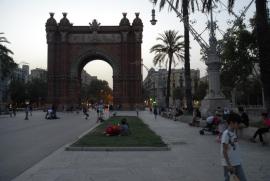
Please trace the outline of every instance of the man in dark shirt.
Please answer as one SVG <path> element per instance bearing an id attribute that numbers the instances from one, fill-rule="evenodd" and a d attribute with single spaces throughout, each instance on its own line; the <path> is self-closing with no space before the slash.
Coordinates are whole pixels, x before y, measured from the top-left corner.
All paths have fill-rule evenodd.
<path id="1" fill-rule="evenodd" d="M 241 117 L 241 123 L 245 125 L 247 127 L 249 127 L 249 118 L 247 114 L 244 110 L 243 107 L 238 107 L 239 112 Z"/>

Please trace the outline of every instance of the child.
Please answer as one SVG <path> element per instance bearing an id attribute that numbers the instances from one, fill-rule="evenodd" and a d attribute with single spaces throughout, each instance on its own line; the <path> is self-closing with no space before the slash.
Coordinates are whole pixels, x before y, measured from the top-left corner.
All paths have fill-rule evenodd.
<path id="1" fill-rule="evenodd" d="M 245 173 L 244 172 L 242 168 L 239 149 L 238 140 L 236 133 L 236 131 L 238 128 L 241 119 L 239 115 L 235 113 L 230 113 L 228 116 L 228 121 L 227 119 L 228 124 L 228 128 L 223 132 L 221 140 L 221 154 L 222 166 L 224 167 L 224 171 L 225 181 L 229 181 L 230 179 L 230 174 L 234 174 L 236 178 L 237 176 L 240 181 L 246 181 Z"/>

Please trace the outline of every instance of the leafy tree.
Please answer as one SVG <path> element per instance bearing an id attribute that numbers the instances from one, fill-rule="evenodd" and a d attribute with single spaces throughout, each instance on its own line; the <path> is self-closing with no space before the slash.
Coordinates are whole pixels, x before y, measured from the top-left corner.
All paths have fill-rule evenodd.
<path id="1" fill-rule="evenodd" d="M 12 51 L 7 48 L 7 47 L 2 44 L 5 43 L 9 43 L 6 39 L 5 37 L 0 37 L 0 71 L 0 79 L 2 79 L 2 80 L 11 74 L 14 69 L 16 68 L 17 64 L 16 64 L 11 56 L 13 53 Z M 3 34 L 4 33 L 0 33 L 1 34 Z"/>
<path id="2" fill-rule="evenodd" d="M 198 100 L 200 101 L 206 96 L 208 87 L 208 83 L 204 81 L 199 81 L 198 84 L 197 88 L 195 88 L 193 96 L 194 100 Z"/>
<path id="3" fill-rule="evenodd" d="M 190 6 L 192 11 L 193 11 L 196 3 L 198 8 L 198 4 L 197 0 L 181 0 L 182 4 L 181 9 L 183 13 L 184 21 L 183 20 L 184 28 L 184 43 L 185 51 L 184 56 L 185 64 L 184 62 L 185 70 L 185 79 L 186 83 L 185 90 L 187 102 L 187 107 L 189 112 L 192 112 L 193 108 L 192 101 L 192 89 L 191 84 L 190 65 L 190 55 L 189 50 L 190 46 L 189 37 L 189 29 L 188 25 L 189 21 L 189 10 Z M 160 0 L 159 3 L 160 10 L 164 7 L 167 1 L 169 1 L 173 4 L 174 4 L 174 0 Z M 175 6 L 178 10 L 179 6 L 180 0 L 176 0 L 178 1 L 175 1 Z M 153 3 L 157 4 L 158 0 L 152 0 Z M 168 10 L 172 10 L 171 6 Z"/>
<path id="4" fill-rule="evenodd" d="M 21 80 L 19 80 L 13 79 L 11 82 L 9 87 L 11 99 L 13 103 L 18 105 L 22 105 L 24 104 L 26 99 L 30 101 L 32 104 L 36 104 L 39 105 L 39 103 L 44 103 L 46 99 L 47 95 L 47 82 L 41 79 L 34 79 L 25 84 L 25 82 Z"/>
<path id="5" fill-rule="evenodd" d="M 241 84 L 242 85 L 237 85 L 235 89 L 236 91 L 236 103 L 239 105 L 258 105 L 262 104 L 262 94 L 261 85 L 257 78 L 251 78 L 249 79 Z"/>
<path id="6" fill-rule="evenodd" d="M 102 100 L 106 103 L 109 103 L 112 96 L 112 90 L 109 86 L 107 81 L 103 80 L 98 80 L 92 80 L 90 84 L 91 85 L 86 85 L 82 86 L 81 93 L 82 99 L 85 101 L 89 101 L 93 103 Z"/>
<path id="7" fill-rule="evenodd" d="M 234 31 L 232 31 L 230 35 L 224 37 L 224 39 L 219 42 L 219 52 L 221 56 L 221 82 L 223 87 L 231 88 L 231 89 L 242 83 L 247 81 L 252 73 L 254 69 L 255 65 L 258 61 L 258 55 L 256 41 L 253 33 L 246 30 L 246 26 L 241 22 Z"/>
<path id="8" fill-rule="evenodd" d="M 182 60 L 183 58 L 183 51 L 184 45 L 182 41 L 180 41 L 183 36 L 178 35 L 178 32 L 173 30 L 169 30 L 164 32 L 164 34 L 158 34 L 161 36 L 156 39 L 162 42 L 162 44 L 157 44 L 152 47 L 151 46 L 150 53 L 155 53 L 155 55 L 153 61 L 154 65 L 161 64 L 159 63 L 164 63 L 169 64 L 168 74 L 167 81 L 167 86 L 166 103 L 166 107 L 169 107 L 170 87 L 171 69 L 172 63 L 175 63 L 175 59 L 178 60 Z"/>
<path id="9" fill-rule="evenodd" d="M 264 96 L 266 108 L 269 114 L 270 112 L 270 78 L 269 80 L 270 74 L 270 33 L 269 16 L 267 12 L 267 0 L 255 0 L 256 6 L 256 27 L 255 25 L 259 55 L 259 60 L 261 75 L 261 80 L 263 85 L 264 91 Z M 212 4 L 214 0 L 204 0 L 203 9 L 211 10 Z M 231 13 L 235 0 L 228 0 L 229 13 L 230 11 Z"/>
<path id="10" fill-rule="evenodd" d="M 27 83 L 27 92 L 29 100 L 33 103 L 39 104 L 40 103 L 45 101 L 47 96 L 47 81 L 40 79 L 34 79 Z"/>
<path id="11" fill-rule="evenodd" d="M 23 81 L 19 80 L 12 80 L 10 84 L 9 89 L 10 95 L 12 102 L 18 105 L 23 105 L 27 97 L 26 92 L 26 85 Z"/>

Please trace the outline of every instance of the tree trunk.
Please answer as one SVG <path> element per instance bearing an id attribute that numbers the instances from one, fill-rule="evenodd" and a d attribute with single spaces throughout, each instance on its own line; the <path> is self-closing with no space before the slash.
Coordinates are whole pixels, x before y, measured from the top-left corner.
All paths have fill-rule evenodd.
<path id="1" fill-rule="evenodd" d="M 169 104 L 170 90 L 170 83 L 171 71 L 172 57 L 173 56 L 170 52 L 169 57 L 169 67 L 168 72 L 167 83 L 167 87 L 166 102 L 166 107 L 169 108 Z"/>
<path id="2" fill-rule="evenodd" d="M 188 0 L 183 0 L 182 5 L 184 21 L 187 23 L 184 23 L 184 40 L 185 52 L 184 56 L 185 60 L 184 67 L 185 65 L 185 94 L 187 102 L 187 108 L 190 113 L 193 111 L 192 100 L 192 89 L 191 85 L 190 68 L 190 63 L 189 46 L 189 29 L 188 24 L 189 20 L 188 7 Z"/>
<path id="3" fill-rule="evenodd" d="M 269 28 L 270 26 L 267 21 L 267 15 L 266 4 L 267 4 L 266 0 L 256 0 L 256 25 L 257 41 L 259 49 L 259 56 L 261 75 L 261 79 L 263 86 L 262 84 L 264 91 L 264 96 L 265 106 L 267 110 L 268 113 L 270 113 L 270 78 L 269 80 L 270 74 L 270 32 Z"/>

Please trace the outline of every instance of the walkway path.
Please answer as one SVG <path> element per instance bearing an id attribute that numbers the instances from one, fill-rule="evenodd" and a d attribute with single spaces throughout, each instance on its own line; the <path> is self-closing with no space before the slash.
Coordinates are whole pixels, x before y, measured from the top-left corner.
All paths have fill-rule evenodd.
<path id="1" fill-rule="evenodd" d="M 87 130 L 93 125 L 95 124 L 94 119 L 94 115 L 91 114 L 93 121 L 85 120 L 83 114 L 69 113 L 57 113 L 60 119 L 50 120 L 45 120 L 45 113 L 41 111 L 34 111 L 33 116 L 29 116 L 29 120 L 24 120 L 25 113 L 19 111 L 16 116 L 11 118 L 7 115 L 0 115 L 0 181 L 8 181 L 14 178 L 35 164 L 49 155 L 53 152 L 69 142 L 76 139 L 78 135 Z"/>
<path id="2" fill-rule="evenodd" d="M 198 133 L 198 128 L 190 127 L 186 124 L 180 122 L 176 122 L 159 117 L 155 120 L 153 115 L 146 111 L 140 112 L 140 116 L 157 134 L 161 135 L 162 139 L 171 147 L 171 151 L 143 151 L 137 152 L 133 151 L 125 152 L 107 152 L 103 151 L 95 152 L 76 152 L 64 151 L 64 147 L 58 150 L 15 179 L 15 181 L 94 181 L 180 181 L 223 181 L 223 171 L 220 165 L 220 158 L 219 153 L 220 145 L 215 142 L 215 138 L 211 135 L 200 136 Z M 241 141 L 240 145 L 242 149 L 243 161 L 243 166 L 249 181 L 270 181 L 270 159 L 269 155 L 270 147 L 263 147 L 257 144 L 250 143 L 245 141 Z M 135 115 L 135 112 L 123 112 L 120 114 L 129 115 Z"/>

